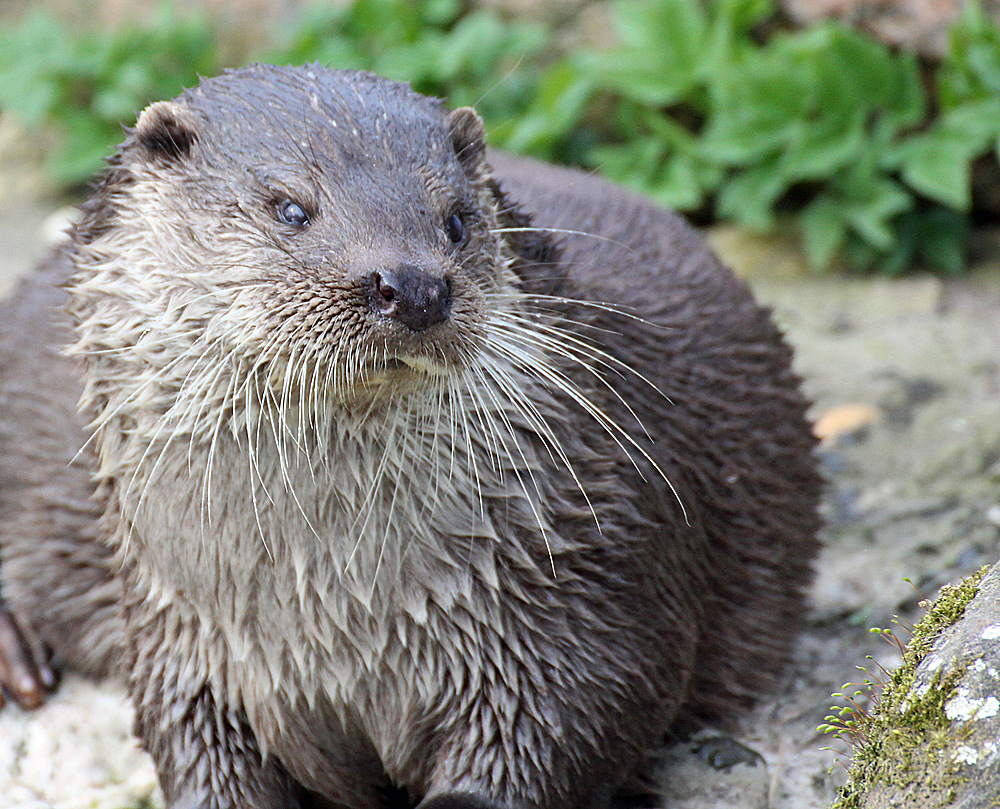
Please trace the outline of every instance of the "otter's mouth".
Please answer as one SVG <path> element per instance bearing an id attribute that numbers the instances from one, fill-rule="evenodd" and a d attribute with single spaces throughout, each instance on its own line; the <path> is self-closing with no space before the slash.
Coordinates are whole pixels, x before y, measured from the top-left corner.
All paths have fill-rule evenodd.
<path id="1" fill-rule="evenodd" d="M 410 355 L 391 357 L 372 364 L 369 371 L 365 376 L 368 384 L 378 384 L 384 382 L 399 381 L 416 377 L 440 377 L 448 374 L 451 370 L 439 361 L 427 357 Z"/>
<path id="2" fill-rule="evenodd" d="M 403 356 L 388 359 L 386 364 L 387 370 L 415 371 L 419 373 L 435 376 L 447 374 L 449 370 L 446 366 L 435 360 L 426 357 L 416 356 Z"/>

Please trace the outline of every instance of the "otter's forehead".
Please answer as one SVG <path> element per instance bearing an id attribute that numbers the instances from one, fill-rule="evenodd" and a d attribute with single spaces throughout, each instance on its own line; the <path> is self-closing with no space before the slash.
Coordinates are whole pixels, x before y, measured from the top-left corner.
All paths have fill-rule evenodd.
<path id="1" fill-rule="evenodd" d="M 419 166 L 426 162 L 428 154 L 439 153 L 448 138 L 444 107 L 440 101 L 416 93 L 409 86 L 371 74 L 327 69 L 321 66 L 287 67 L 255 65 L 204 81 L 177 99 L 197 114 L 212 137 L 206 140 L 221 154 L 238 161 L 245 156 L 258 163 L 264 154 L 279 163 L 296 154 L 318 168 L 342 169 L 357 164 L 376 165 L 391 162 L 394 167 Z"/>

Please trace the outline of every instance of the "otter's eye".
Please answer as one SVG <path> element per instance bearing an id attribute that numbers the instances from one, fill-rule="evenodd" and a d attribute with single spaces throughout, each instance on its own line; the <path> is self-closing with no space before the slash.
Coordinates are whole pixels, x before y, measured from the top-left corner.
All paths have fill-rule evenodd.
<path id="1" fill-rule="evenodd" d="M 309 222 L 309 218 L 303 207 L 298 203 L 290 199 L 286 199 L 277 205 L 277 213 L 279 220 L 284 223 L 298 227 L 305 227 Z"/>
<path id="2" fill-rule="evenodd" d="M 465 240 L 466 234 L 466 230 L 465 225 L 458 213 L 453 212 L 445 219 L 444 228 L 446 233 L 450 241 L 455 244 L 459 244 Z"/>

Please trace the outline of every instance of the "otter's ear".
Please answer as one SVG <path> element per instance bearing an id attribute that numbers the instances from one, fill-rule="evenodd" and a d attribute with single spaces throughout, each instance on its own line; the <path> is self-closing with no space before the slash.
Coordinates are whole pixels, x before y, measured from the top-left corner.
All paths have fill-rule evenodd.
<path id="1" fill-rule="evenodd" d="M 174 102 L 162 101 L 152 104 L 144 109 L 139 116 L 134 132 L 135 140 L 152 155 L 170 162 L 184 159 L 190 154 L 192 146 L 198 139 L 196 121 L 189 111 Z"/>
<path id="2" fill-rule="evenodd" d="M 485 158 L 485 134 L 483 121 L 472 107 L 463 107 L 450 112 L 448 119 L 449 131 L 452 143 L 459 160 L 468 176 L 474 178 L 487 173 Z"/>

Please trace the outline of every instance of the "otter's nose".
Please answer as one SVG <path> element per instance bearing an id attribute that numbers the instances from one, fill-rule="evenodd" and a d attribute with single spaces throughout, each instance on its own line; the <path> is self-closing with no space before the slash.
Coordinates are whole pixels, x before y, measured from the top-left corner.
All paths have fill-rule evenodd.
<path id="1" fill-rule="evenodd" d="M 371 289 L 374 306 L 379 313 L 397 320 L 413 331 L 421 331 L 447 319 L 451 305 L 451 285 L 448 279 L 436 278 L 410 265 L 402 265 L 394 270 L 377 271 L 371 274 Z"/>

